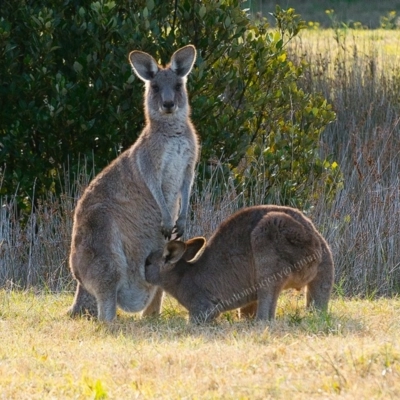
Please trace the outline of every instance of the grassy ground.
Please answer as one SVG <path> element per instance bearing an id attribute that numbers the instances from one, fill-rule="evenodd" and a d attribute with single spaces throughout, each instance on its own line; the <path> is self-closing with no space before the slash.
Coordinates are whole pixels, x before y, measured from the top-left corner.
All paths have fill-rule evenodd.
<path id="1" fill-rule="evenodd" d="M 347 399 L 360 398 L 379 399 L 398 398 L 400 394 L 400 299 L 356 300 L 333 299 L 329 314 L 322 316 L 305 313 L 302 300 L 290 291 L 280 299 L 277 321 L 273 323 L 254 323 L 237 320 L 231 314 L 223 316 L 216 324 L 207 326 L 191 326 L 186 324 L 186 313 L 167 297 L 163 314 L 160 318 L 139 320 L 136 316 L 122 314 L 110 326 L 83 319 L 71 320 L 63 314 L 73 299 L 69 294 L 53 295 L 28 292 L 0 291 L 0 398 L 11 399 L 75 398 L 199 399 L 237 399 L 336 398 Z"/>

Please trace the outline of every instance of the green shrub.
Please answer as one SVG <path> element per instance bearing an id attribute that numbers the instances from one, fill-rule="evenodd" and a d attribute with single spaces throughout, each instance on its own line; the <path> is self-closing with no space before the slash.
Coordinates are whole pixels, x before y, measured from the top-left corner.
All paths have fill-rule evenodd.
<path id="1" fill-rule="evenodd" d="M 101 169 L 121 151 L 133 143 L 143 127 L 143 85 L 133 75 L 127 60 L 129 50 L 141 49 L 152 54 L 161 62 L 166 62 L 178 47 L 192 42 L 199 50 L 196 67 L 189 80 L 193 120 L 202 138 L 202 160 L 207 163 L 201 174 L 209 174 L 208 160 L 220 161 L 228 175 L 244 186 L 261 178 L 254 162 L 261 155 L 266 166 L 262 178 L 267 179 L 269 188 L 283 181 L 291 186 L 289 200 L 299 195 L 303 200 L 311 195 L 304 189 L 304 183 L 311 177 L 321 179 L 323 184 L 334 182 L 335 171 L 331 164 L 320 160 L 317 153 L 319 134 L 334 117 L 331 107 L 320 96 L 303 92 L 297 85 L 303 68 L 295 66 L 286 58 L 285 46 L 304 25 L 292 9 L 284 11 L 276 7 L 277 30 L 269 31 L 266 21 L 253 22 L 241 7 L 239 0 L 205 0 L 201 2 L 152 0 L 97 1 L 69 0 L 62 2 L 51 0 L 6 0 L 2 5 L 0 20 L 0 120 L 1 194 L 31 195 L 34 187 L 39 196 L 50 190 L 59 192 L 57 172 L 68 164 L 70 172 L 78 171 L 79 161 L 83 156 Z"/>
<path id="2" fill-rule="evenodd" d="M 389 11 L 385 16 L 381 16 L 380 19 L 380 27 L 383 29 L 389 29 L 387 30 L 397 29 L 400 27 L 399 18 L 397 15 L 396 11 Z"/>

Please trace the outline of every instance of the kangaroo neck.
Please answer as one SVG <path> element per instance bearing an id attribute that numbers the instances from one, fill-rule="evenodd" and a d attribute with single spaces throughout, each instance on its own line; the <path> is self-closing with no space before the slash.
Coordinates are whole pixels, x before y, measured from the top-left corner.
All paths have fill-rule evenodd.
<path id="1" fill-rule="evenodd" d="M 149 121 L 150 128 L 150 132 L 155 132 L 160 133 L 166 136 L 177 136 L 184 135 L 188 129 L 187 126 L 186 120 L 180 121 L 175 118 L 167 117 L 165 118 L 161 118 L 157 120 L 153 120 Z"/>

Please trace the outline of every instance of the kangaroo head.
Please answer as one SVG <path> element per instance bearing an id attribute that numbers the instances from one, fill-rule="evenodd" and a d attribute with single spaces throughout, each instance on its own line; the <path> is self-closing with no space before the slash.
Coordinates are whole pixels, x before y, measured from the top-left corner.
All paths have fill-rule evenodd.
<path id="1" fill-rule="evenodd" d="M 164 68 L 157 63 L 153 57 L 146 53 L 141 51 L 132 51 L 129 55 L 129 60 L 136 75 L 146 83 L 146 97 L 145 104 L 146 112 L 152 120 L 161 117 L 169 116 L 183 111 L 186 115 L 189 111 L 186 88 L 186 78 L 193 66 L 196 56 L 196 51 L 195 47 L 191 45 L 187 45 L 174 53 L 168 66 Z"/>
<path id="2" fill-rule="evenodd" d="M 198 237 L 190 239 L 186 242 L 179 241 L 175 240 L 169 241 L 166 245 L 163 253 L 164 267 L 162 267 L 162 271 L 166 271 L 170 269 L 182 259 L 186 263 L 190 264 L 194 264 L 200 257 L 203 253 L 205 249 L 206 245 L 206 239 L 203 237 Z"/>
<path id="3" fill-rule="evenodd" d="M 161 258 L 157 258 L 154 262 L 150 261 L 146 263 L 145 269 L 146 273 L 145 275 L 147 281 L 153 284 L 161 286 L 169 285 L 175 281 L 174 277 L 183 275 L 189 266 L 190 265 L 196 263 L 205 250 L 206 244 L 206 239 L 202 237 L 197 237 L 184 242 L 175 240 L 169 241 L 165 246 Z"/>

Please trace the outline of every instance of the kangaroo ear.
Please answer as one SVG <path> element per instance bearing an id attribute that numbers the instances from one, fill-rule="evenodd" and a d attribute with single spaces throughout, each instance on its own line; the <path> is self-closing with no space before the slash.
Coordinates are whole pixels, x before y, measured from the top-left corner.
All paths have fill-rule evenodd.
<path id="1" fill-rule="evenodd" d="M 185 261 L 186 261 L 191 264 L 195 263 L 200 257 L 203 253 L 205 249 L 206 245 L 206 239 L 203 237 L 198 237 L 190 239 L 186 243 L 186 249 L 184 257 Z"/>
<path id="2" fill-rule="evenodd" d="M 174 241 L 170 241 L 165 245 L 162 258 L 165 262 L 163 267 L 161 269 L 165 271 L 171 269 L 171 265 L 172 265 L 178 262 L 182 257 L 185 252 L 186 248 L 186 244 L 185 243 L 181 241 L 173 240 Z"/>
<path id="3" fill-rule="evenodd" d="M 154 78 L 159 69 L 158 65 L 154 58 L 148 54 L 144 52 L 135 50 L 129 54 L 129 60 L 132 67 L 135 73 L 138 77 L 144 81 L 148 81 Z"/>
<path id="4" fill-rule="evenodd" d="M 188 45 L 176 51 L 172 56 L 170 66 L 171 70 L 175 72 L 178 76 L 183 78 L 189 74 L 193 66 L 196 56 L 196 48 L 192 45 Z"/>

